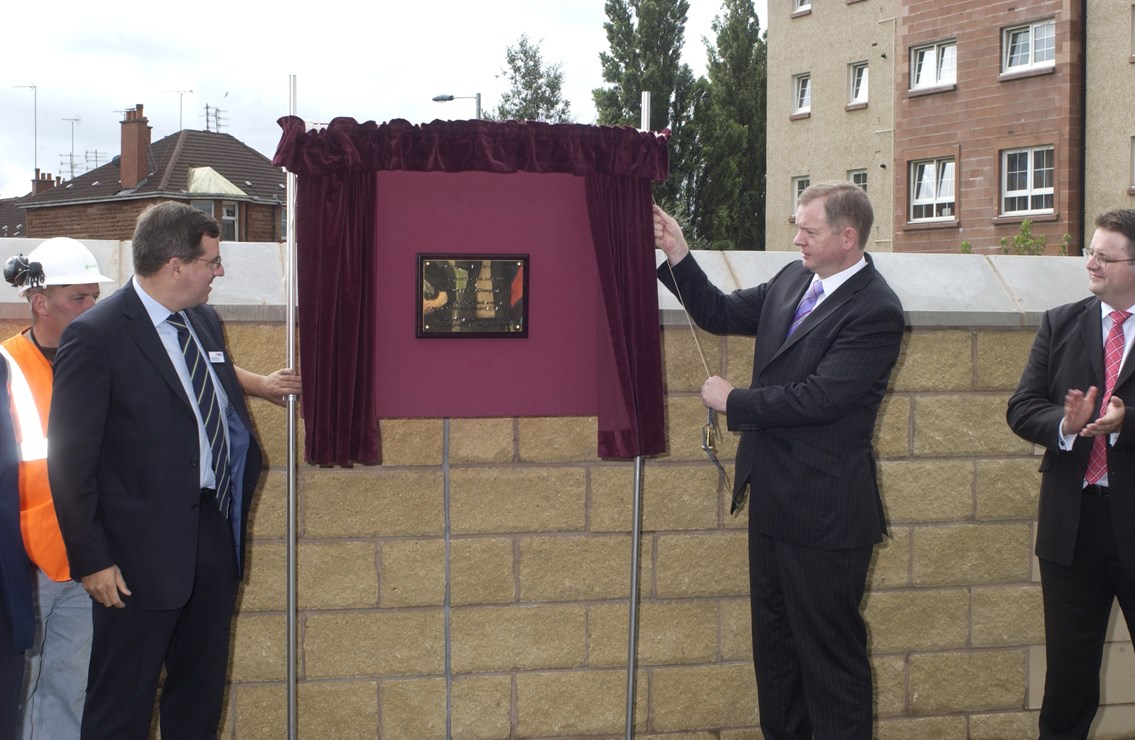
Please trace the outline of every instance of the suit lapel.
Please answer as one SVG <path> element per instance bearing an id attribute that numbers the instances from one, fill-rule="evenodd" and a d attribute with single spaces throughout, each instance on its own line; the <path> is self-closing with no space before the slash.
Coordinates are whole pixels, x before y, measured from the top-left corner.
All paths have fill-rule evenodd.
<path id="1" fill-rule="evenodd" d="M 828 317 L 833 315 L 854 298 L 855 294 L 865 286 L 873 278 L 875 271 L 870 255 L 866 255 L 867 262 L 866 266 L 850 278 L 834 293 L 825 298 L 802 322 L 793 334 L 784 341 L 776 354 L 785 352 L 823 323 Z M 800 300 L 791 305 L 784 328 L 785 334 Z M 799 291 L 801 296 L 811 280 Z"/>
<path id="2" fill-rule="evenodd" d="M 123 288 L 124 294 L 123 312 L 125 319 L 125 328 L 144 356 L 154 367 L 176 396 L 188 406 L 189 400 L 186 396 L 185 390 L 171 362 L 169 355 L 131 282 Z"/>
<path id="3" fill-rule="evenodd" d="M 1078 320 L 1078 330 L 1086 352 L 1094 384 L 1098 384 L 1102 396 L 1104 378 L 1101 305 L 1099 299 L 1093 299 L 1086 303 L 1083 313 Z M 1130 366 L 1126 366 L 1117 380 L 1117 387 L 1130 372 Z"/>

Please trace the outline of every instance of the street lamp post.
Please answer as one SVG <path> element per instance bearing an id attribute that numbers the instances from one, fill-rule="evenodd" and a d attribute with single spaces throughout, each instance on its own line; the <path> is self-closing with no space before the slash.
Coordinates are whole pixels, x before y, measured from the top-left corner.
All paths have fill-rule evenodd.
<path id="1" fill-rule="evenodd" d="M 482 115 L 481 102 L 481 93 L 477 92 L 472 96 L 457 96 L 450 94 L 443 94 L 432 97 L 434 102 L 448 102 L 457 99 L 475 99 L 475 119 L 480 120 Z"/>
<path id="2" fill-rule="evenodd" d="M 36 173 L 35 177 L 38 178 L 38 116 L 37 85 L 21 85 L 15 86 L 16 88 L 29 89 L 33 90 L 33 154 L 34 170 Z"/>

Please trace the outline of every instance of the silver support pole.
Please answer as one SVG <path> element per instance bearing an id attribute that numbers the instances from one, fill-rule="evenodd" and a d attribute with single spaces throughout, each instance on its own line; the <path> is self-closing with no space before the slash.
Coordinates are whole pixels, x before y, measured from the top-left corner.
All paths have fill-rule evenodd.
<path id="1" fill-rule="evenodd" d="M 625 737 L 629 740 L 633 737 L 637 635 L 638 618 L 637 613 L 639 594 L 638 576 L 639 572 L 639 544 L 641 533 L 641 509 L 643 466 L 643 456 L 635 457 L 633 515 L 631 546 L 631 577 L 629 610 L 628 658 L 626 704 Z"/>
<path id="2" fill-rule="evenodd" d="M 296 423 L 296 395 L 290 394 L 287 401 L 287 590 L 287 740 L 297 740 L 297 573 L 296 554 L 297 546 L 297 502 L 296 487 L 298 463 L 296 457 L 297 434 Z M 285 268 L 287 284 L 286 327 L 287 368 L 297 368 L 295 343 L 296 327 L 296 252 L 295 229 L 296 174 L 288 172 L 286 179 L 286 218 L 287 226 Z M 289 115 L 296 115 L 296 75 L 289 75 Z"/>

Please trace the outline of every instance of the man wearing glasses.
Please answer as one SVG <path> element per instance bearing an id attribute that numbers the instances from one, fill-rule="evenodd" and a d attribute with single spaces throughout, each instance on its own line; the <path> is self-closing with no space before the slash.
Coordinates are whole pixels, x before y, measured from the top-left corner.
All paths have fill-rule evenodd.
<path id="1" fill-rule="evenodd" d="M 213 218 L 184 204 L 168 202 L 149 207 L 138 219 L 132 242 L 135 275 L 122 289 L 71 322 L 63 334 L 55 362 L 53 393 L 48 430 L 50 483 L 72 572 L 95 601 L 93 637 L 82 738 L 147 739 L 159 676 L 166 669 L 160 701 L 160 727 L 163 740 L 215 737 L 220 718 L 228 659 L 231 620 L 243 562 L 243 546 L 250 501 L 261 470 L 261 454 L 218 317 L 207 303 L 213 280 L 226 274 L 220 258 L 219 226 Z"/>
<path id="2" fill-rule="evenodd" d="M 1135 397 L 1135 363 L 1128 359 L 1135 331 L 1135 209 L 1121 209 L 1099 215 L 1091 244 L 1085 251 L 1090 290 L 1095 296 L 1046 311 L 1018 389 L 1009 401 L 1007 417 L 1010 427 L 1021 437 L 1044 448 L 1036 546 L 1040 567 L 1045 621 L 1047 669 L 1039 726 L 1041 738 L 1086 738 L 1101 697 L 1099 677 L 1106 629 L 1113 602 L 1117 599 L 1130 629 L 1135 635 L 1135 414 L 1128 420 L 1124 401 Z"/>

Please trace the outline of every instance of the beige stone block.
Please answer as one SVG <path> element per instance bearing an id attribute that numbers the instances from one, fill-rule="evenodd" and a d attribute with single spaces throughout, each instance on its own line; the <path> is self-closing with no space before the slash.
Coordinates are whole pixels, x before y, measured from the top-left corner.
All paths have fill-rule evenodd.
<path id="1" fill-rule="evenodd" d="M 969 731 L 968 740 L 1014 740 L 1018 738 L 1031 738 L 1036 736 L 1039 722 L 1038 712 L 1021 711 L 1016 712 L 989 714 L 971 714 L 969 720 Z"/>
<path id="2" fill-rule="evenodd" d="M 963 715 L 955 717 L 939 717 L 879 720 L 876 724 L 875 740 L 951 740 L 968 740 L 966 719 Z M 1025 740 L 1022 738 L 1014 740 Z"/>
<path id="3" fill-rule="evenodd" d="M 439 538 L 424 540 L 395 540 L 383 542 L 381 549 L 381 573 L 380 604 L 383 608 L 443 605 L 445 597 L 445 541 Z"/>
<path id="4" fill-rule="evenodd" d="M 700 396 L 695 395 L 668 395 L 666 399 L 666 432 L 668 445 L 669 461 L 704 461 L 708 458 L 702 447 L 702 431 L 708 420 L 708 411 L 701 401 Z M 716 418 L 720 434 L 717 441 L 717 456 L 732 476 L 732 462 L 735 458 L 740 434 L 729 430 L 726 415 L 718 412 Z"/>
<path id="5" fill-rule="evenodd" d="M 443 672 L 445 647 L 444 616 L 441 609 L 401 610 L 347 613 L 327 612 L 307 616 L 303 639 L 304 664 L 308 678 L 338 678 L 342 677 L 439 674 Z"/>
<path id="6" fill-rule="evenodd" d="M 671 602 L 661 601 L 648 601 L 640 604 L 637 640 L 638 659 L 641 665 L 671 665 L 705 663 L 713 662 L 717 658 L 719 622 L 716 600 L 704 599 L 691 599 Z"/>
<path id="7" fill-rule="evenodd" d="M 238 610 L 242 613 L 285 609 L 287 596 L 286 545 L 280 542 L 259 542 L 253 539 L 245 551 L 245 576 L 238 599 Z"/>
<path id="8" fill-rule="evenodd" d="M 513 461 L 515 456 L 515 427 L 514 420 L 510 418 L 472 418 L 470 419 L 451 419 L 450 424 L 449 455 L 451 463 L 497 463 Z"/>
<path id="9" fill-rule="evenodd" d="M 657 538 L 656 551 L 656 593 L 659 598 L 674 598 L 704 596 L 731 596 L 747 594 L 749 589 L 748 570 L 747 533 L 728 531 L 711 534 L 696 534 L 662 535 Z"/>
<path id="10" fill-rule="evenodd" d="M 512 679 L 506 675 L 455 676 L 452 686 L 451 730 L 454 740 L 490 740 L 512 737 L 511 719 L 512 709 Z"/>
<path id="11" fill-rule="evenodd" d="M 297 593 L 300 609 L 323 609 L 373 607 L 377 605 L 378 593 L 378 577 L 376 563 L 376 545 L 372 542 L 342 542 L 322 543 L 300 542 L 297 551 L 298 577 Z"/>
<path id="12" fill-rule="evenodd" d="M 1025 650 L 1006 650 L 1000 651 L 916 654 L 910 657 L 910 711 L 915 714 L 944 714 L 958 712 L 981 712 L 1002 709 L 1018 709 L 1024 706 L 1026 678 Z"/>
<path id="13" fill-rule="evenodd" d="M 450 603 L 455 606 L 478 604 L 500 604 L 514 602 L 518 596 L 517 576 L 514 566 L 514 545 L 512 540 L 507 538 L 453 538 L 450 547 Z"/>
<path id="14" fill-rule="evenodd" d="M 583 531 L 586 521 L 586 477 L 584 468 L 558 467 L 518 468 L 513 467 L 455 469 L 451 473 L 450 519 L 452 532 L 458 534 L 522 532 Z"/>
<path id="15" fill-rule="evenodd" d="M 298 737 L 378 738 L 378 690 L 376 681 L 336 682 L 301 682 L 297 686 L 296 719 Z M 243 740 L 277 740 L 286 735 L 287 721 L 287 692 L 285 683 L 240 685 L 236 687 L 235 711 L 236 723 L 234 737 Z"/>
<path id="16" fill-rule="evenodd" d="M 699 464 L 672 465 L 660 463 L 645 465 L 642 484 L 641 519 L 642 530 L 646 532 L 673 530 L 711 529 L 717 526 L 723 493 L 718 490 L 718 473 L 712 464 L 707 461 Z M 630 532 L 633 524 L 634 466 L 596 467 L 591 470 L 591 500 L 589 512 L 590 529 L 594 532 L 605 531 Z"/>
<path id="17" fill-rule="evenodd" d="M 875 716 L 879 718 L 900 715 L 904 712 L 906 704 L 906 660 L 904 655 L 894 655 L 888 656 L 872 655 L 870 660 L 872 669 L 875 704 Z"/>
<path id="18" fill-rule="evenodd" d="M 661 732 L 673 732 L 706 727 L 734 727 L 755 725 L 757 718 L 757 701 L 755 679 L 751 663 L 724 664 L 654 669 L 651 675 L 651 699 L 653 730 Z"/>
<path id="19" fill-rule="evenodd" d="M 553 736 L 572 737 L 620 732 L 625 725 L 626 693 L 626 671 L 608 670 L 590 670 L 541 673 L 523 673 L 516 676 L 517 735 L 525 737 Z"/>
<path id="20" fill-rule="evenodd" d="M 966 589 L 931 589 L 892 591 L 871 591 L 865 599 L 864 614 L 868 627 L 870 648 L 874 654 L 881 654 L 966 647 L 969 636 L 969 596 Z"/>
<path id="21" fill-rule="evenodd" d="M 287 676 L 287 626 L 285 616 L 279 615 L 249 614 L 239 614 L 235 619 L 231 649 L 231 661 L 230 678 L 231 682 L 285 680 Z"/>
<path id="22" fill-rule="evenodd" d="M 983 390 L 999 390 L 1013 392 L 1018 385 L 1029 355 L 1036 333 L 1034 329 L 1023 329 L 1004 331 L 986 329 L 977 332 L 977 388 Z"/>
<path id="23" fill-rule="evenodd" d="M 896 523 L 964 520 L 972 517 L 974 509 L 974 464 L 964 460 L 939 460 L 931 459 L 882 461 L 879 466 L 879 481 L 889 521 Z"/>
<path id="24" fill-rule="evenodd" d="M 572 462 L 597 460 L 598 419 L 593 417 L 527 417 L 519 419 L 519 459 L 523 461 L 542 462 Z"/>
<path id="25" fill-rule="evenodd" d="M 437 678 L 383 681 L 380 688 L 381 737 L 385 740 L 444 740 L 446 736 L 446 682 L 444 678 Z"/>
<path id="26" fill-rule="evenodd" d="M 1005 420 L 1007 395 L 966 394 L 943 396 L 920 396 L 914 405 L 914 452 L 918 456 L 982 455 L 980 456 L 1028 454 L 1032 446 L 1011 432 Z"/>
<path id="27" fill-rule="evenodd" d="M 908 528 L 890 526 L 888 534 L 881 543 L 874 548 L 867 581 L 870 590 L 899 587 L 910 584 L 910 532 Z"/>
<path id="28" fill-rule="evenodd" d="M 347 469 L 315 469 L 304 472 L 303 537 L 350 537 L 440 535 L 444 529 L 443 504 L 444 479 L 439 471 L 410 471 L 375 468 Z"/>
<path id="29" fill-rule="evenodd" d="M 992 460 L 979 460 L 976 464 L 977 496 L 977 519 L 1032 519 L 1036 517 L 1040 486 L 1039 455 L 1019 458 Z"/>
<path id="30" fill-rule="evenodd" d="M 755 337 L 729 336 L 726 338 L 726 372 L 724 376 L 734 387 L 743 388 L 751 388 L 752 382 L 755 342 Z"/>
<path id="31" fill-rule="evenodd" d="M 766 740 L 763 734 L 757 727 L 747 728 L 722 730 L 719 736 L 720 740 Z"/>
<path id="32" fill-rule="evenodd" d="M 264 474 L 251 503 L 249 517 L 249 529 L 251 533 L 250 540 L 287 537 L 287 475 L 284 469 L 269 469 Z"/>
<path id="33" fill-rule="evenodd" d="M 900 358 L 893 373 L 891 388 L 897 392 L 928 391 L 954 391 L 971 389 L 974 381 L 974 338 L 970 331 L 936 330 L 915 329 L 908 330 L 904 338 Z"/>
<path id="34" fill-rule="evenodd" d="M 579 667 L 583 664 L 586 653 L 586 608 L 581 605 L 546 606 L 518 605 L 501 607 L 469 607 L 453 608 L 451 615 L 451 669 L 458 673 Z"/>
<path id="35" fill-rule="evenodd" d="M 661 333 L 664 384 L 667 393 L 684 392 L 699 392 L 703 383 L 707 379 L 706 368 L 707 363 L 711 375 L 721 375 L 722 339 L 696 328 L 692 332 L 688 324 L 684 323 L 680 325 L 663 327 Z M 752 355 L 750 353 L 750 377 Z M 748 387 L 747 380 L 744 387 Z"/>
<path id="36" fill-rule="evenodd" d="M 265 467 L 286 470 L 288 458 L 287 454 L 288 424 L 287 409 L 257 398 L 248 398 L 248 408 L 253 424 L 253 429 L 261 446 L 263 454 L 263 463 Z M 300 419 L 297 405 L 296 438 L 295 456 L 297 460 L 302 461 L 305 441 L 304 425 Z"/>
<path id="37" fill-rule="evenodd" d="M 1045 639 L 1042 596 L 1040 586 L 1035 584 L 1019 586 L 987 587 L 973 587 L 972 592 L 972 646 L 978 648 L 1043 644 Z"/>
<path id="38" fill-rule="evenodd" d="M 752 661 L 751 600 L 747 597 L 719 599 L 721 619 L 721 658 L 725 661 Z"/>
<path id="39" fill-rule="evenodd" d="M 987 584 L 1029 581 L 1032 558 L 1032 537 L 1030 524 L 965 524 L 921 527 L 913 528 L 913 579 L 915 585 L 922 586 L 960 584 Z"/>
<path id="40" fill-rule="evenodd" d="M 442 464 L 443 430 L 443 421 L 439 419 L 381 419 L 380 424 L 382 451 L 382 465 L 387 466 L 430 466 Z"/>
<path id="41" fill-rule="evenodd" d="M 630 591 L 631 544 L 629 537 L 616 535 L 605 536 L 589 535 L 585 536 L 554 536 L 528 537 L 520 539 L 520 600 L 525 601 L 570 601 L 627 598 Z"/>
<path id="42" fill-rule="evenodd" d="M 630 606 L 625 601 L 618 603 L 604 603 L 587 606 L 587 651 L 586 665 L 591 668 L 600 667 L 627 666 L 627 659 L 629 628 L 628 615 Z"/>
<path id="43" fill-rule="evenodd" d="M 881 459 L 911 456 L 911 438 L 913 403 L 910 396 L 890 395 L 883 397 L 875 426 L 873 442 L 877 454 Z"/>

